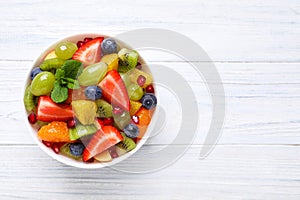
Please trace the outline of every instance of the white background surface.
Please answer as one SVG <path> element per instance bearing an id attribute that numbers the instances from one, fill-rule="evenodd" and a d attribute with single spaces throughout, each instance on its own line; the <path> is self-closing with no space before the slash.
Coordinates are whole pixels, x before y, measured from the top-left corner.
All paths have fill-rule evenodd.
<path id="1" fill-rule="evenodd" d="M 0 0 L 0 45 L 0 150 L 0 199 L 141 199 L 300 199 L 300 121 L 299 117 L 300 95 L 300 2 L 295 0 L 242 1 L 238 0 L 184 1 L 133 0 L 129 1 L 26 1 L 16 0 L 8 1 Z M 169 65 L 187 78 L 192 87 L 197 93 L 199 107 L 201 114 L 199 131 L 193 145 L 185 155 L 174 164 L 158 172 L 139 175 L 125 174 L 108 168 L 95 170 L 78 169 L 66 166 L 52 159 L 39 149 L 32 139 L 25 126 L 21 101 L 21 93 L 27 70 L 31 66 L 33 59 L 51 43 L 73 33 L 95 32 L 113 35 L 129 30 L 148 27 L 170 29 L 188 36 L 204 48 L 215 63 L 224 84 L 226 99 L 226 119 L 222 136 L 218 144 L 210 156 L 203 160 L 198 159 L 202 141 L 210 123 L 210 101 L 202 79 L 194 75 L 186 63 L 172 56 L 151 52 L 144 52 L 144 57 L 149 63 Z M 174 137 L 173 131 L 164 130 L 162 134 L 150 140 L 140 151 L 139 155 L 160 148 Z M 137 158 L 136 166 L 142 161 Z"/>

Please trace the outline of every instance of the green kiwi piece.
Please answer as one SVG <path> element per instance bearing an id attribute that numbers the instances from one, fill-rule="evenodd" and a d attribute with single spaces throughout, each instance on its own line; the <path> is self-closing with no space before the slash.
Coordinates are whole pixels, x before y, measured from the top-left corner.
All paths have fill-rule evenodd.
<path id="1" fill-rule="evenodd" d="M 69 134 L 70 140 L 76 140 L 84 136 L 90 135 L 95 133 L 97 130 L 95 126 L 93 125 L 85 125 L 78 124 L 75 128 L 69 129 Z"/>
<path id="2" fill-rule="evenodd" d="M 76 156 L 70 153 L 70 143 L 68 143 L 64 144 L 63 146 L 61 146 L 60 150 L 60 154 L 61 154 L 63 155 L 77 160 L 78 159 L 79 159 L 83 156 L 79 155 L 81 156 Z"/>
<path id="3" fill-rule="evenodd" d="M 113 109 L 111 105 L 107 102 L 105 100 L 99 99 L 95 101 L 97 106 L 97 117 L 104 118 L 108 118 L 113 116 L 112 113 L 112 109 Z"/>
<path id="4" fill-rule="evenodd" d="M 121 133 L 123 137 L 123 141 L 121 141 L 121 142 L 117 144 L 117 146 L 127 151 L 128 152 L 136 148 L 136 144 L 135 143 L 132 139 L 128 137 L 122 132 L 123 133 Z"/>
<path id="5" fill-rule="evenodd" d="M 45 122 L 38 120 L 36 124 L 40 127 L 44 126 L 48 124 L 49 124 L 49 122 Z"/>
<path id="6" fill-rule="evenodd" d="M 58 58 L 51 58 L 53 59 L 48 59 L 43 61 L 40 66 L 39 66 L 41 70 L 48 71 L 55 69 L 57 69 L 63 66 L 63 65 L 66 61 L 62 59 Z"/>
<path id="7" fill-rule="evenodd" d="M 138 53 L 136 51 L 132 50 L 130 51 L 126 49 L 122 49 L 118 54 L 119 58 L 119 66 L 118 71 L 122 73 L 124 73 L 136 67 L 138 60 Z"/>
<path id="8" fill-rule="evenodd" d="M 25 92 L 23 100 L 26 110 L 30 112 L 35 109 L 35 99 L 36 99 L 34 95 L 31 92 L 31 87 L 29 84 L 25 90 Z"/>

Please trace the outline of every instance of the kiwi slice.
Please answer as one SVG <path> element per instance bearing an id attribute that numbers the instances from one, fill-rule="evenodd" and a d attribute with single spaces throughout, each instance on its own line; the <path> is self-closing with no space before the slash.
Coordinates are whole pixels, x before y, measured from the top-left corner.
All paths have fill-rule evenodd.
<path id="1" fill-rule="evenodd" d="M 55 69 L 57 69 L 61 67 L 66 61 L 62 59 L 58 58 L 53 58 L 45 60 L 44 60 L 39 67 L 40 67 L 41 70 L 48 71 Z"/>
<path id="2" fill-rule="evenodd" d="M 128 152 L 136 148 L 136 144 L 135 143 L 132 139 L 128 137 L 122 132 L 123 133 L 121 133 L 123 137 L 123 141 L 122 141 L 116 145 L 118 146 L 118 147 L 123 149 L 127 151 Z"/>
<path id="3" fill-rule="evenodd" d="M 35 109 L 35 102 L 36 98 L 35 97 L 31 92 L 31 86 L 30 85 L 26 87 L 28 88 L 26 88 L 23 100 L 26 110 L 30 112 L 31 111 Z"/>
<path id="4" fill-rule="evenodd" d="M 119 60 L 119 66 L 118 71 L 122 73 L 124 73 L 136 67 L 138 60 L 138 53 L 136 51 L 132 50 L 130 51 L 126 49 L 121 49 L 119 53 L 118 52 Z"/>
<path id="5" fill-rule="evenodd" d="M 69 134 L 70 140 L 76 140 L 84 136 L 90 135 L 95 133 L 97 130 L 95 126 L 93 125 L 85 125 L 85 126 L 80 124 L 75 127 L 76 128 L 69 129 Z"/>
<path id="6" fill-rule="evenodd" d="M 60 150 L 60 154 L 61 154 L 63 155 L 77 160 L 78 159 L 79 159 L 83 156 L 79 155 L 81 156 L 76 156 L 71 153 L 70 150 L 70 144 L 72 143 L 68 143 L 64 144 L 63 146 L 61 146 Z"/>
<path id="7" fill-rule="evenodd" d="M 100 99 L 98 99 L 97 101 L 96 99 L 97 111 L 97 117 L 104 118 L 108 118 L 113 116 L 112 113 L 112 109 L 113 109 L 112 107 L 109 103 L 104 100 Z"/>

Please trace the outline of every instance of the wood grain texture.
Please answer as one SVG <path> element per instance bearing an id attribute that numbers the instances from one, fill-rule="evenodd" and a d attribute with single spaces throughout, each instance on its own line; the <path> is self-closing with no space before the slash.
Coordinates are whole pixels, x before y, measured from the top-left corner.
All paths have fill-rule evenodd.
<path id="1" fill-rule="evenodd" d="M 283 1 L 279 0 L 252 1 L 242 0 L 192 0 L 185 2 L 178 0 L 111 1 L 105 0 L 76 1 L 40 0 L 16 0 L 8 1 L 0 0 L 0 39 L 1 43 L 0 58 L 0 199 L 144 199 L 180 200 L 185 199 L 300 199 L 300 148 L 300 92 L 300 2 L 296 0 Z M 173 30 L 183 34 L 195 41 L 205 50 L 214 62 L 221 76 L 225 91 L 226 105 L 226 116 L 221 139 L 210 156 L 203 160 L 199 160 L 199 154 L 210 123 L 212 106 L 205 82 L 188 63 L 173 55 L 155 51 L 141 51 L 142 56 L 151 64 L 165 65 L 179 73 L 187 80 L 197 97 L 198 108 L 200 112 L 199 128 L 195 141 L 189 150 L 175 163 L 158 172 L 137 175 L 119 172 L 109 168 L 94 170 L 86 170 L 69 167 L 55 161 L 40 150 L 34 142 L 25 126 L 22 101 L 22 91 L 27 71 L 31 66 L 34 59 L 50 44 L 61 38 L 74 33 L 95 32 L 112 35 L 137 28 L 163 28 Z M 162 148 L 173 140 L 176 135 L 178 126 L 172 107 L 177 105 L 174 97 L 161 88 L 165 93 L 159 97 L 163 106 L 168 110 L 167 116 L 174 119 L 166 121 L 162 132 L 148 140 L 146 145 L 135 155 L 134 163 L 127 164 L 128 169 L 134 166 L 142 167 L 144 155 Z M 205 65 L 207 60 L 191 60 Z M 152 36 L 150 32 L 145 38 Z M 178 144 L 171 147 L 178 148 Z"/>
<path id="2" fill-rule="evenodd" d="M 208 2 L 204 0 L 190 0 L 187 4 L 179 0 L 169 0 L 161 1 L 146 0 L 142 2 L 134 0 L 129 3 L 121 0 L 111 1 L 102 1 L 92 0 L 87 2 L 67 0 L 63 2 L 46 0 L 33 1 L 27 0 L 23 1 L 13 0 L 11 1 L 1 1 L 0 11 L 1 15 L 0 24 L 3 29 L 0 34 L 2 48 L 0 49 L 1 59 L 7 60 L 13 60 L 17 59 L 28 60 L 35 58 L 38 53 L 49 44 L 66 35 L 75 33 L 94 32 L 116 34 L 126 30 L 149 27 L 170 29 L 184 34 L 194 40 L 206 50 L 214 61 L 233 61 L 296 62 L 300 61 L 299 54 L 300 43 L 298 38 L 300 31 L 300 3 L 296 0 L 283 1 L 277 0 L 258 1 L 234 0 L 213 0 Z M 172 60 L 175 58 L 161 57 L 157 60 Z M 14 56 L 17 43 L 18 57 Z"/>
<path id="3" fill-rule="evenodd" d="M 247 146 L 243 145 L 227 146 L 218 145 L 212 155 L 204 160 L 198 160 L 200 146 L 193 146 L 179 161 L 163 170 L 155 173 L 141 174 L 128 174 L 108 168 L 95 170 L 86 170 L 69 167 L 59 163 L 45 155 L 38 147 L 30 146 L 22 146 L 13 148 L 7 147 L 1 147 L 0 193 L 4 199 L 70 199 L 74 198 L 79 199 L 160 199 L 164 200 L 199 199 L 293 199 L 299 199 L 300 175 L 299 161 L 300 151 L 299 147 L 283 146 L 279 145 L 269 146 Z M 140 151 L 141 155 L 155 150 L 156 146 L 144 146 Z M 18 159 L 6 155 L 18 155 Z M 135 166 L 143 165 L 136 160 Z M 133 165 L 128 165 L 129 170 Z M 274 151 L 278 153 L 274 157 Z"/>

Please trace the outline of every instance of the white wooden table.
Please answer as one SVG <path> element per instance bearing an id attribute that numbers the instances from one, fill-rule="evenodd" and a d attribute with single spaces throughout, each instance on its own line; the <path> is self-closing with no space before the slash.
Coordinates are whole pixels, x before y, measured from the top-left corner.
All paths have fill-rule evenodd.
<path id="1" fill-rule="evenodd" d="M 300 2 L 296 0 L 268 0 L 264 1 L 218 0 L 204 1 L 200 0 L 180 1 L 137 0 L 125 1 L 70 1 L 42 1 L 0 0 L 0 39 L 1 43 L 0 54 L 0 171 L 0 199 L 178 199 L 300 199 L 300 39 Z M 146 27 L 163 28 L 173 30 L 188 36 L 204 48 L 215 63 L 224 84 L 226 99 L 226 117 L 222 137 L 211 155 L 204 160 L 199 160 L 198 155 L 201 148 L 202 135 L 207 131 L 209 124 L 209 100 L 202 80 L 194 77 L 188 82 L 198 91 L 199 107 L 202 116 L 198 135 L 190 149 L 174 164 L 158 172 L 138 175 L 122 173 L 109 168 L 94 170 L 78 169 L 66 166 L 52 159 L 37 147 L 25 126 L 21 98 L 23 83 L 25 75 L 33 60 L 46 46 L 60 38 L 74 33 L 95 32 L 113 35 L 129 30 Z M 184 68 L 186 63 L 172 57 L 147 52 L 144 58 L 150 63 L 160 63 L 172 66 L 184 75 L 192 77 L 192 73 Z M 155 138 L 142 147 L 141 152 L 153 151 L 169 141 L 168 131 Z"/>

